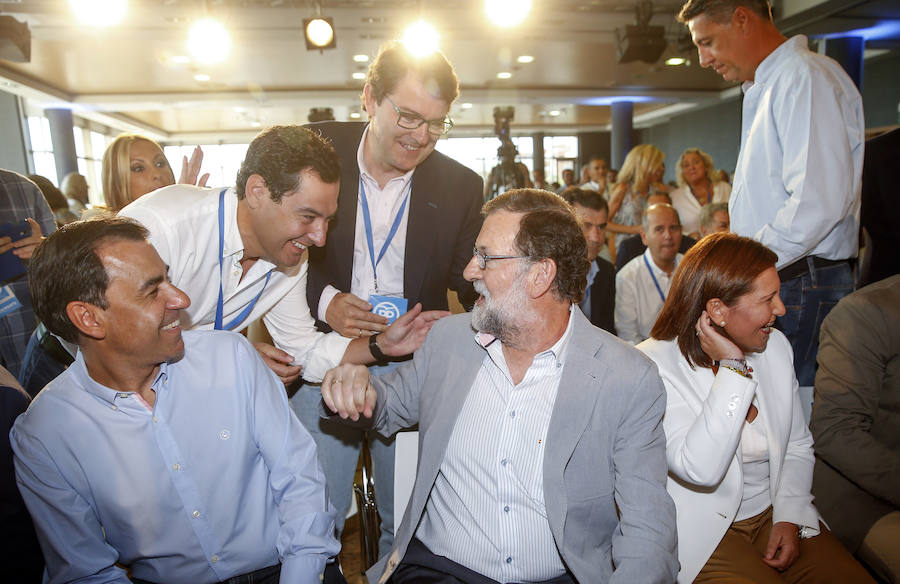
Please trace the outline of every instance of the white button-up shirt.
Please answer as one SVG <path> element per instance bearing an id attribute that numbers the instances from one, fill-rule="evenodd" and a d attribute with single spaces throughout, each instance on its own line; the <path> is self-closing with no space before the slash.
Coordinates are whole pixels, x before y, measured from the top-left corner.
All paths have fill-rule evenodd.
<path id="1" fill-rule="evenodd" d="M 649 248 L 643 254 L 630 260 L 616 275 L 616 299 L 614 315 L 617 335 L 622 339 L 632 344 L 640 343 L 649 337 L 664 302 L 663 296 L 667 296 L 674 271 L 671 276 L 667 274 L 654 263 Z M 678 253 L 676 257 L 676 267 L 683 255 Z M 653 280 L 654 276 L 659 286 L 659 291 Z"/>
<path id="2" fill-rule="evenodd" d="M 864 135 L 865 128 L 860 93 L 837 62 L 808 50 L 806 37 L 797 35 L 785 42 L 763 60 L 757 68 L 754 81 L 744 84 L 741 148 L 736 167 L 734 185 L 729 205 L 732 232 L 759 240 L 777 254 L 779 269 L 809 254 L 833 260 L 845 259 L 857 256 Z"/>
<path id="3" fill-rule="evenodd" d="M 319 382 L 327 370 L 339 364 L 350 340 L 335 333 L 323 334 L 316 330 L 306 301 L 307 259 L 296 266 L 282 270 L 259 258 L 241 280 L 244 246 L 237 224 L 237 197 L 232 187 L 224 195 L 224 243 L 222 257 L 223 323 L 228 323 L 242 312 L 264 286 L 267 273 L 274 269 L 268 283 L 247 318 L 233 330 L 242 330 L 261 317 L 276 346 L 292 355 L 296 363 L 303 366 L 303 378 Z M 190 297 L 191 305 L 184 311 L 183 324 L 186 328 L 213 329 L 220 286 L 219 259 L 218 205 L 221 188 L 209 189 L 185 185 L 173 185 L 143 196 L 120 211 L 120 215 L 136 219 L 150 231 L 150 241 L 168 267 L 170 280 Z"/>
<path id="4" fill-rule="evenodd" d="M 489 335 L 476 335 L 476 340 L 487 352 L 457 420 L 416 535 L 433 553 L 446 557 L 498 582 L 523 582 L 552 579 L 565 572 L 548 523 L 543 488 L 543 459 L 547 433 L 558 389 L 572 326 L 571 311 L 566 331 L 553 346 L 536 356 L 521 382 L 514 386 L 499 340 Z"/>

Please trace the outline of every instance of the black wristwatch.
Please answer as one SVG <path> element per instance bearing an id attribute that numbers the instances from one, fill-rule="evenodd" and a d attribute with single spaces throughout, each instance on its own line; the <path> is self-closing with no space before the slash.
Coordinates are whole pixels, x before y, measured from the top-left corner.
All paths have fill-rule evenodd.
<path id="1" fill-rule="evenodd" d="M 369 338 L 368 346 L 371 353 L 375 360 L 380 363 L 387 362 L 390 360 L 388 356 L 383 353 L 377 343 L 377 338 L 380 334 L 371 335 Z"/>

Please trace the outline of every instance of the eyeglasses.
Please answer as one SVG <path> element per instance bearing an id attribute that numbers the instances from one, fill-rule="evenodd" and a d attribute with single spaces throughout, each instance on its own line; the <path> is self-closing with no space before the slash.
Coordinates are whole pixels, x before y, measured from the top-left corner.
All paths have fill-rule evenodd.
<path id="1" fill-rule="evenodd" d="M 523 259 L 528 258 L 531 256 L 523 255 L 489 255 L 485 253 L 477 248 L 473 248 L 473 257 L 477 257 L 479 266 L 482 270 L 486 269 L 487 262 L 492 260 L 511 259 Z"/>
<path id="2" fill-rule="evenodd" d="M 418 114 L 401 110 L 386 94 L 385 97 L 398 115 L 397 125 L 402 128 L 412 130 L 420 128 L 423 124 L 427 124 L 427 132 L 433 136 L 439 137 L 449 132 L 452 128 L 454 124 L 452 120 L 449 116 L 439 119 L 427 120 Z"/>

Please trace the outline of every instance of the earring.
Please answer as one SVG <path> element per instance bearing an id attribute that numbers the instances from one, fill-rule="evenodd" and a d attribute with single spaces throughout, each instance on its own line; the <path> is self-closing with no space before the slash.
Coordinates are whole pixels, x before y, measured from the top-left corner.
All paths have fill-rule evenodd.
<path id="1" fill-rule="evenodd" d="M 723 329 L 726 325 L 726 322 L 724 321 L 721 322 L 721 326 Z"/>

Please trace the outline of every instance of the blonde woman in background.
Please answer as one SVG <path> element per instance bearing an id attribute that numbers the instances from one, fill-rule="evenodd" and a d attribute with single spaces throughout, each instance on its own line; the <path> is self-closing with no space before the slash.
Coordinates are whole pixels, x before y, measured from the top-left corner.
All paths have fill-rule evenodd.
<path id="1" fill-rule="evenodd" d="M 647 144 L 634 147 L 628 154 L 618 174 L 618 181 L 612 188 L 609 205 L 609 214 L 611 218 L 608 225 L 610 251 L 615 248 L 615 234 L 637 234 L 640 230 L 642 216 L 647 198 L 652 192 L 659 190 L 652 185 L 660 182 L 664 169 L 663 163 L 665 156 L 656 146 Z"/>
<path id="2" fill-rule="evenodd" d="M 102 169 L 102 180 L 106 210 L 115 213 L 131 202 L 142 196 L 159 188 L 175 184 L 175 177 L 160 145 L 148 137 L 138 134 L 121 134 L 109 144 L 103 156 Z M 197 146 L 190 159 L 184 157 L 181 175 L 178 182 L 182 184 L 196 184 L 204 187 L 209 176 L 205 174 L 197 180 L 203 156 L 202 150 Z"/>
<path id="3" fill-rule="evenodd" d="M 721 180 L 720 173 L 716 170 L 710 155 L 698 148 L 688 148 L 682 154 L 676 166 L 676 180 L 679 187 L 670 193 L 672 204 L 678 212 L 684 233 L 699 240 L 700 223 L 699 219 L 702 208 L 709 203 L 728 202 L 731 191 L 731 185 Z"/>

